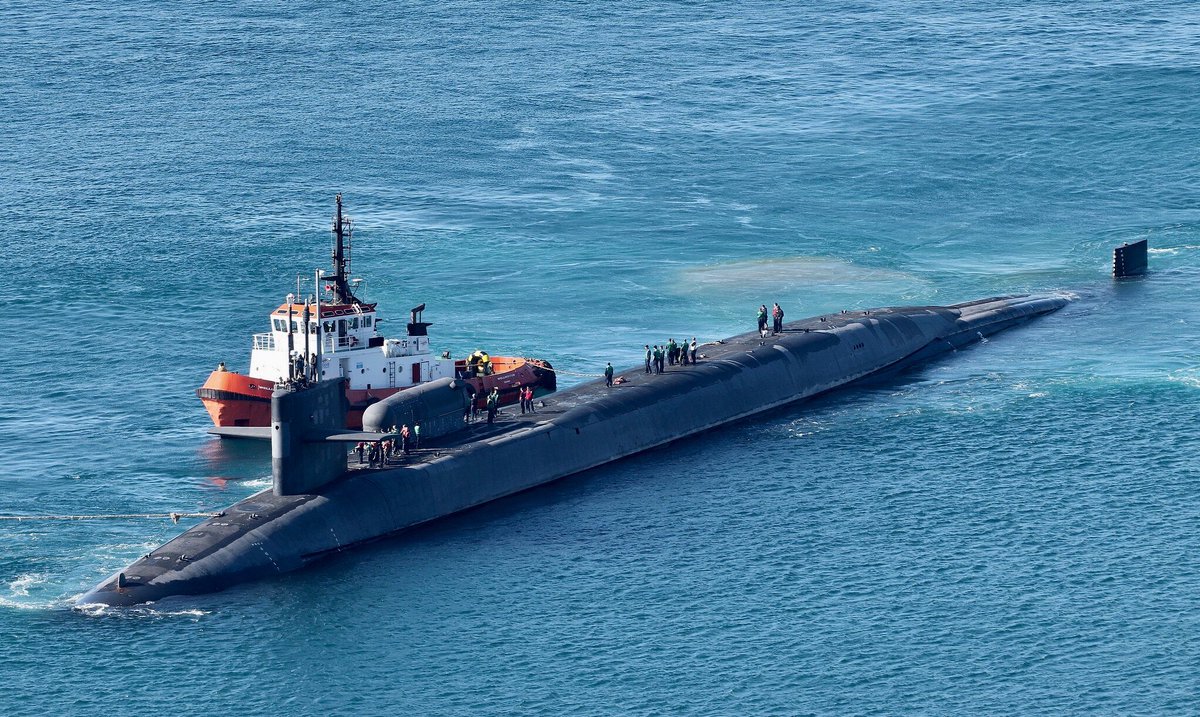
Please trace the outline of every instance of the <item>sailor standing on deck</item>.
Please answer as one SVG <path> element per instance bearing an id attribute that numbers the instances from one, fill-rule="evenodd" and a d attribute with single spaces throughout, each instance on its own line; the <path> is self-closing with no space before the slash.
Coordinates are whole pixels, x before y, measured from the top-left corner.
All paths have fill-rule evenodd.
<path id="1" fill-rule="evenodd" d="M 487 398 L 487 423 L 493 425 L 495 418 L 498 407 L 499 396 L 498 389 L 494 387 L 492 391 Z"/>
<path id="2" fill-rule="evenodd" d="M 784 313 L 778 303 L 774 303 L 772 311 L 773 323 L 773 333 L 777 334 L 782 332 Z"/>
<path id="3" fill-rule="evenodd" d="M 531 385 L 525 388 L 525 396 L 527 404 L 528 409 L 530 413 L 535 413 L 534 402 L 534 391 Z"/>
<path id="4" fill-rule="evenodd" d="M 611 387 L 613 384 L 613 380 L 614 370 L 611 364 L 611 362 L 607 362 L 606 368 L 604 370 L 604 375 L 606 383 L 606 386 Z"/>
<path id="5" fill-rule="evenodd" d="M 400 430 L 401 445 L 404 455 L 410 455 L 410 430 L 407 424 L 403 424 Z"/>
<path id="6" fill-rule="evenodd" d="M 651 349 L 649 345 L 645 345 L 645 373 L 648 374 L 652 373 L 651 363 L 653 355 Z"/>
<path id="7" fill-rule="evenodd" d="M 758 330 L 761 336 L 766 330 L 768 313 L 765 304 L 764 304 L 759 307 L 757 319 L 758 323 Z"/>
<path id="8" fill-rule="evenodd" d="M 697 342 L 696 337 L 692 337 L 690 344 L 690 356 L 691 362 L 694 366 L 696 364 L 697 354 Z"/>

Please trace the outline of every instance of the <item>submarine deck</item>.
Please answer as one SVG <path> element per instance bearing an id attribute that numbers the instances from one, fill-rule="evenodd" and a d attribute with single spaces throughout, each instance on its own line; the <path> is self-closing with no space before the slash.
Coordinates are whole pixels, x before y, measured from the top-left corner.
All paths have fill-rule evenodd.
<path id="1" fill-rule="evenodd" d="M 453 454 L 456 450 L 478 441 L 496 438 L 534 426 L 578 406 L 590 403 L 615 391 L 623 391 L 680 379 L 685 374 L 702 369 L 702 364 L 737 357 L 772 342 L 777 335 L 770 333 L 764 338 L 755 330 L 717 341 L 697 345 L 698 365 L 665 364 L 663 373 L 646 373 L 643 364 L 614 371 L 614 386 L 606 386 L 602 377 L 582 382 L 563 391 L 536 400 L 536 412 L 521 414 L 518 408 L 508 406 L 498 411 L 495 423 L 488 425 L 481 410 L 479 418 L 454 434 L 424 441 L 422 447 L 405 456 L 396 454 L 383 465 L 360 463 L 356 451 L 351 451 L 348 457 L 348 475 L 360 475 L 364 471 L 386 471 L 422 463 Z M 785 323 L 781 334 L 810 333 L 834 330 L 875 317 L 913 311 L 946 311 L 990 303 L 1007 297 L 995 297 L 955 305 L 899 307 L 842 312 Z"/>
<path id="2" fill-rule="evenodd" d="M 385 472 L 404 473 L 404 468 L 437 461 L 460 452 L 469 453 L 481 442 L 489 443 L 544 423 L 562 423 L 562 414 L 602 406 L 623 393 L 627 395 L 619 401 L 637 404 L 661 395 L 685 396 L 706 375 L 716 378 L 727 372 L 726 362 L 757 363 L 753 355 L 775 342 L 773 334 L 762 338 L 756 330 L 699 346 L 697 365 L 667 365 L 663 374 L 647 374 L 641 364 L 613 373 L 623 381 L 608 388 L 600 377 L 538 400 L 537 412 L 522 415 L 510 408 L 500 413 L 495 424 L 478 421 L 452 435 L 429 441 L 414 453 L 383 466 L 358 465 L 356 451 L 349 452 L 346 472 L 312 494 L 276 495 L 268 489 L 234 504 L 217 517 L 209 518 L 134 562 L 126 570 L 84 597 L 114 603 L 145 601 L 140 593 L 117 597 L 124 587 L 148 586 L 156 580 L 159 594 L 179 594 L 170 582 L 197 579 L 206 591 L 225 585 L 207 574 L 215 568 L 232 581 L 238 578 L 242 558 L 247 545 L 265 556 L 278 572 L 297 568 L 311 560 L 389 533 L 383 530 L 357 538 L 332 532 L 332 546 L 290 544 L 292 562 L 281 567 L 262 542 L 266 535 L 257 529 L 295 512 L 302 517 L 312 501 L 324 501 L 354 478 L 366 479 L 364 485 L 393 479 Z M 838 313 L 786 323 L 781 334 L 832 332 L 890 314 L 939 314 L 952 326 L 957 320 L 991 312 L 996 304 L 1012 297 L 999 297 L 949 306 L 900 307 Z M 997 319 L 996 328 L 1033 314 L 1019 312 Z M 220 553 L 241 540 L 243 552 L 231 551 L 226 557 Z M 259 570 L 251 565 L 244 570 Z"/>

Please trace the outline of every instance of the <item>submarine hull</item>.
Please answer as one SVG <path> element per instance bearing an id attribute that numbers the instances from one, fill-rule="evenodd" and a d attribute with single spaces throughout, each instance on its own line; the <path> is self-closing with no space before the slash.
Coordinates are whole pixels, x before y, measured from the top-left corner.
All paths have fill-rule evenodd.
<path id="1" fill-rule="evenodd" d="M 621 372 L 627 381 L 608 388 L 598 380 L 558 393 L 537 414 L 515 416 L 495 426 L 478 427 L 401 467 L 371 470 L 351 469 L 304 495 L 281 495 L 277 487 L 250 497 L 185 532 L 83 595 L 76 604 L 132 605 L 178 595 L 206 593 L 296 569 L 340 551 L 451 514 L 863 379 L 901 371 L 1066 305 L 1061 296 L 1013 296 L 945 306 L 890 308 L 817 317 L 787 324 L 782 333 L 764 338 L 752 332 L 703 346 L 698 364 L 669 367 L 664 374 L 646 374 L 641 365 Z"/>

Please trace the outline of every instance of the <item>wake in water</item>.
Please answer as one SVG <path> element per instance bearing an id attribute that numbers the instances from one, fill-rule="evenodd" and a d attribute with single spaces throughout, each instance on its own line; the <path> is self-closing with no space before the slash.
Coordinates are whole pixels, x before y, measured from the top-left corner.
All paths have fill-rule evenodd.
<path id="1" fill-rule="evenodd" d="M 1200 245 L 1183 245 L 1175 247 L 1148 248 L 1148 253 L 1152 255 L 1159 255 L 1174 256 L 1186 251 L 1192 251 L 1200 249 Z"/>
<path id="2" fill-rule="evenodd" d="M 61 610 L 70 609 L 89 617 L 154 618 L 171 618 L 182 617 L 196 620 L 212 612 L 195 608 L 170 610 L 156 609 L 147 605 L 124 609 L 117 609 L 102 605 L 86 605 L 77 607 L 73 604 L 83 593 L 56 596 L 48 599 L 37 593 L 55 589 L 49 573 L 27 573 L 19 576 L 7 584 L 9 594 L 0 596 L 0 608 L 9 608 L 23 610 Z"/>
<path id="3" fill-rule="evenodd" d="M 123 608 L 115 608 L 105 605 L 91 604 L 71 608 L 77 613 L 94 618 L 104 617 L 126 619 L 142 619 L 191 618 L 193 622 L 213 612 L 199 609 L 160 610 L 147 606 L 142 606 Z M 83 594 L 73 596 L 72 601 Z"/>
<path id="4" fill-rule="evenodd" d="M 0 606 L 22 609 L 38 609 L 46 606 L 30 601 L 30 589 L 37 585 L 47 583 L 49 578 L 48 574 L 42 573 L 27 573 L 17 577 L 8 584 L 8 595 L 0 595 Z"/>
<path id="5" fill-rule="evenodd" d="M 1194 367 L 1176 370 L 1166 376 L 1169 381 L 1181 383 L 1189 387 L 1200 389 L 1200 367 Z"/>

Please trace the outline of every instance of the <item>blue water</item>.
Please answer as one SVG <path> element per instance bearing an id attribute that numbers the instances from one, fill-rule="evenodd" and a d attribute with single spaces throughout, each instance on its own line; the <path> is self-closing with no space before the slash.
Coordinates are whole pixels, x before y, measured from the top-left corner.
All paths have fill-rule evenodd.
<path id="1" fill-rule="evenodd" d="M 74 597 L 181 529 L 161 520 L 0 524 L 0 712 L 7 715 L 202 714 L 1194 714 L 1200 707 L 1200 464 L 1197 460 L 1200 332 L 1195 312 L 1200 265 L 1200 11 L 1190 2 L 824 2 L 802 4 L 252 3 L 0 4 L 0 188 L 5 230 L 0 304 L 8 314 L 0 347 L 0 514 L 119 513 L 217 509 L 268 486 L 269 460 L 260 447 L 214 441 L 193 390 L 219 360 L 245 370 L 252 334 L 295 281 L 326 262 L 333 193 L 341 191 L 356 222 L 354 268 L 398 329 L 409 307 L 426 301 L 436 349 L 534 355 L 579 373 L 636 363 L 641 345 L 684 335 L 710 340 L 749 329 L 757 305 L 779 300 L 791 319 L 845 308 L 962 301 L 1012 291 L 1066 291 L 1077 298 L 1066 310 L 885 385 L 849 390 L 636 457 L 269 582 L 138 610 L 73 612 Z M 1146 279 L 1115 285 L 1107 275 L 1113 245 L 1148 237 L 1153 271 Z"/>

